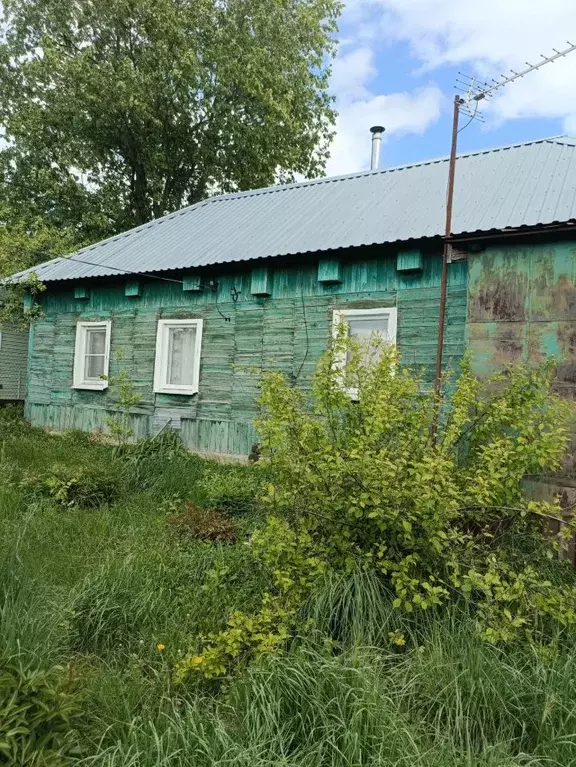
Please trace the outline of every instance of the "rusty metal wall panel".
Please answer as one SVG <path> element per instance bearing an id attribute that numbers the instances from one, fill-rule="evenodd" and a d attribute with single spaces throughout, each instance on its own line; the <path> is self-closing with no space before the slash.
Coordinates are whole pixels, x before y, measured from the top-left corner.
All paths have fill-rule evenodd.
<path id="1" fill-rule="evenodd" d="M 482 374 L 489 373 L 511 362 L 539 361 L 552 355 L 560 360 L 559 381 L 576 385 L 576 242 L 557 243 L 491 247 L 478 254 L 470 255 L 469 264 L 468 341 L 474 356 L 477 371 Z"/>
<path id="2" fill-rule="evenodd" d="M 557 358 L 558 364 L 556 390 L 569 399 L 576 400 L 576 242 L 561 242 L 552 244 L 538 244 L 489 248 L 478 254 L 469 255 L 469 269 L 467 342 L 472 355 L 475 372 L 485 375 L 498 371 L 510 364 L 525 362 L 538 363 L 549 357 Z M 573 447 L 559 475 L 576 478 L 576 434 L 573 435 Z"/>

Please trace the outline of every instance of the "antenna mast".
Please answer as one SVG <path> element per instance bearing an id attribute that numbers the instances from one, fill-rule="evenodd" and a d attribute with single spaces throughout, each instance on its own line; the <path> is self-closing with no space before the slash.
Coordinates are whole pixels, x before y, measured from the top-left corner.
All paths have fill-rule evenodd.
<path id="1" fill-rule="evenodd" d="M 520 71 L 510 70 L 511 75 L 502 75 L 500 80 L 492 80 L 492 84 L 481 82 L 460 73 L 467 81 L 457 80 L 456 89 L 464 93 L 464 96 L 456 95 L 454 100 L 451 151 L 449 161 L 442 270 L 441 280 L 439 324 L 434 385 L 435 399 L 435 410 L 431 429 L 433 443 L 435 442 L 439 416 L 442 367 L 446 308 L 448 269 L 452 254 L 451 236 L 458 135 L 469 123 L 459 129 L 459 118 L 461 113 L 469 116 L 469 122 L 481 118 L 478 112 L 479 102 L 490 97 L 499 89 L 554 61 L 576 51 L 576 45 L 567 40 L 569 47 L 561 51 L 553 49 L 554 53 L 548 57 L 541 55 L 542 60 L 533 65 L 526 61 L 526 68 Z"/>

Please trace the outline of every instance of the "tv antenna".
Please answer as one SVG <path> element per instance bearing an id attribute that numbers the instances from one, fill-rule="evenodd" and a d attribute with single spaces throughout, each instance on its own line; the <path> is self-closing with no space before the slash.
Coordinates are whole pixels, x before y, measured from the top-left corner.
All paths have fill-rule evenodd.
<path id="1" fill-rule="evenodd" d="M 540 55 L 542 59 L 533 64 L 525 61 L 526 67 L 519 71 L 511 70 L 509 75 L 501 75 L 500 79 L 493 79 L 489 82 L 480 81 L 476 78 L 460 73 L 455 86 L 459 92 L 454 99 L 451 149 L 449 161 L 447 190 L 443 256 L 440 297 L 440 307 L 434 387 L 436 403 L 432 427 L 432 439 L 435 440 L 438 422 L 439 412 L 446 306 L 448 267 L 452 254 L 451 235 L 458 138 L 459 133 L 473 121 L 483 119 L 479 111 L 480 102 L 490 98 L 496 91 L 546 65 L 566 56 L 576 50 L 576 44 L 567 41 L 569 47 L 563 50 L 553 49 L 553 54 L 549 56 Z M 469 119 L 463 127 L 459 127 L 460 114 L 468 115 Z"/>

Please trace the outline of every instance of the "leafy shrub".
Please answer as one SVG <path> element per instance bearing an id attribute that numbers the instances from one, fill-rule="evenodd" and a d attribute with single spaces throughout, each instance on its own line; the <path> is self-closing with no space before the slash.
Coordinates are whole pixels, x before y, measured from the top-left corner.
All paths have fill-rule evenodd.
<path id="1" fill-rule="evenodd" d="M 576 585 L 555 585 L 540 563 L 556 555 L 558 540 L 542 535 L 543 520 L 563 518 L 558 503 L 534 502 L 525 496 L 521 482 L 526 475 L 542 474 L 559 466 L 568 443 L 568 427 L 575 409 L 551 391 L 554 369 L 549 364 L 533 369 L 516 367 L 483 382 L 474 377 L 467 362 L 438 401 L 419 373 L 400 366 L 397 351 L 376 341 L 369 350 L 341 334 L 319 364 L 310 399 L 278 373 L 265 375 L 262 385 L 260 431 L 263 456 L 269 460 L 266 502 L 274 513 L 252 539 L 253 553 L 273 575 L 276 589 L 263 595 L 261 614 L 232 616 L 228 629 L 207 642 L 201 661 L 186 658 L 179 666 L 180 675 L 197 666 L 208 676 L 224 674 L 239 661 L 280 646 L 282 637 L 296 630 L 299 608 L 320 576 L 331 570 L 349 572 L 358 567 L 373 571 L 392 593 L 394 608 L 408 612 L 442 607 L 459 598 L 475 606 L 479 634 L 490 643 L 509 642 L 550 630 L 553 625 L 576 627 Z M 538 557 L 525 555 L 530 547 L 512 545 L 517 538 L 533 541 Z M 573 535 L 574 523 L 562 523 L 560 539 Z M 351 389 L 358 393 L 354 400 L 347 394 Z M 348 360 L 344 371 L 339 361 Z"/>
<path id="2" fill-rule="evenodd" d="M 80 708 L 77 694 L 73 691 L 69 677 L 62 667 L 53 667 L 48 670 L 37 669 L 21 657 L 0 657 L 0 763 L 14 767 L 64 767 L 73 755 L 77 755 L 74 727 Z"/>
<path id="3" fill-rule="evenodd" d="M 180 536 L 194 539 L 226 543 L 234 543 L 236 539 L 236 530 L 234 524 L 222 513 L 212 509 L 202 509 L 189 502 L 184 511 L 170 517 L 169 522 Z"/>
<path id="4" fill-rule="evenodd" d="M 261 507 L 259 500 L 262 491 L 265 478 L 265 468 L 258 466 L 245 466 L 223 465 L 219 467 L 211 467 L 206 470 L 199 483 L 199 488 L 204 495 L 206 504 L 231 514 L 241 514 L 256 510 Z"/>
<path id="5" fill-rule="evenodd" d="M 44 474 L 25 477 L 22 481 L 22 486 L 25 490 L 51 498 L 65 508 L 79 507 L 84 508 L 96 508 L 115 502 L 121 494 L 122 488 L 122 477 L 120 469 L 111 462 L 106 466 L 97 465 L 71 467 L 64 464 L 55 464 Z"/>
<path id="6" fill-rule="evenodd" d="M 105 421 L 109 434 L 120 444 L 126 443 L 134 434 L 131 424 L 132 419 L 131 414 L 133 409 L 141 403 L 142 396 L 137 390 L 128 370 L 122 367 L 116 374 L 108 377 L 109 387 L 109 395 L 114 403 L 115 407 L 114 413 L 107 416 Z M 122 351 L 118 351 L 114 355 L 115 361 L 119 363 L 122 359 Z"/>

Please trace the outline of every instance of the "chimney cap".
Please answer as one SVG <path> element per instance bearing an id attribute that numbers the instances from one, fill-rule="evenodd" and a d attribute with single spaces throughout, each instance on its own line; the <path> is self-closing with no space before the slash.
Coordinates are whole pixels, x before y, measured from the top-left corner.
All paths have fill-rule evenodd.
<path id="1" fill-rule="evenodd" d="M 370 132 L 373 134 L 386 132 L 384 127 L 379 125 L 375 125 L 370 128 Z"/>

